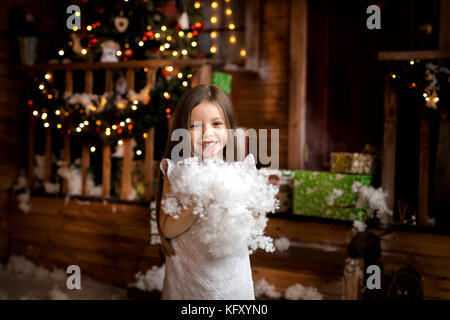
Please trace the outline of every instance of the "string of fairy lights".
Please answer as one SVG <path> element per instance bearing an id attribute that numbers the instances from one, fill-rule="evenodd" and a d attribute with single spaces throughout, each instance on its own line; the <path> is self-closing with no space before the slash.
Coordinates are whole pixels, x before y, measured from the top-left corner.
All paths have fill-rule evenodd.
<path id="1" fill-rule="evenodd" d="M 144 49 L 148 48 L 151 53 L 152 57 L 169 58 L 198 57 L 198 36 L 203 30 L 201 7 L 199 1 L 186 0 L 192 8 L 188 8 L 180 17 L 178 22 L 160 15 L 163 8 L 157 8 L 155 3 L 151 10 L 144 6 L 146 1 L 133 3 L 126 1 L 115 0 L 110 6 L 128 6 L 132 12 L 143 11 L 139 13 L 146 17 L 153 15 L 159 15 L 158 22 L 154 19 L 149 23 L 139 26 L 138 32 L 134 29 L 130 32 L 131 21 L 135 16 L 124 16 L 122 10 L 119 16 L 108 18 L 96 14 L 88 15 L 86 11 L 93 10 L 94 4 L 90 4 L 86 1 L 86 7 L 74 13 L 78 17 L 83 16 L 81 28 L 74 26 L 71 31 L 70 40 L 57 50 L 59 58 L 71 58 L 72 51 L 82 59 L 86 59 L 91 55 L 97 55 L 101 53 L 99 45 L 108 39 L 119 42 L 115 52 L 117 58 L 124 61 L 135 58 L 136 50 L 140 48 Z M 119 34 L 116 38 L 108 36 L 102 38 L 104 33 Z M 116 24 L 114 19 L 123 19 L 120 23 Z M 87 44 L 82 45 L 82 41 L 87 40 Z M 158 50 L 153 49 L 157 43 Z M 131 34 L 124 38 L 124 34 Z M 181 17 L 186 17 L 182 22 Z M 122 23 L 125 27 L 119 27 Z M 94 21 L 83 21 L 90 19 Z M 177 8 L 173 8 L 176 13 Z M 105 21 L 95 21 L 105 19 Z"/>
<path id="2" fill-rule="evenodd" d="M 89 144 L 91 152 L 98 150 L 94 145 L 123 143 L 122 139 L 132 137 L 136 140 L 138 147 L 135 155 L 141 155 L 143 151 L 139 147 L 148 136 L 148 130 L 160 123 L 165 119 L 170 119 L 175 107 L 176 103 L 184 92 L 191 86 L 192 75 L 192 68 L 188 67 L 175 70 L 173 66 L 167 66 L 158 70 L 155 86 L 152 90 L 144 88 L 141 92 L 133 94 L 129 93 L 122 95 L 117 92 L 101 95 L 82 93 L 67 94 L 62 97 L 52 85 L 54 76 L 50 71 L 46 73 L 40 79 L 36 79 L 28 104 L 35 119 L 39 120 L 44 128 L 54 127 L 60 131 L 61 135 L 72 135 L 74 139 L 79 139 L 82 145 Z M 144 72 L 150 71 L 146 66 Z"/>
<path id="3" fill-rule="evenodd" d="M 443 118 L 447 118 L 450 107 L 449 105 L 450 69 L 444 65 L 440 65 L 427 61 L 423 61 L 411 59 L 406 63 L 394 63 L 390 66 L 391 71 L 389 74 L 391 80 L 397 83 L 402 83 L 412 90 L 419 90 L 424 100 L 425 105 L 429 108 L 437 110 Z"/>
<path id="4" fill-rule="evenodd" d="M 224 12 L 224 20 L 222 24 L 220 19 L 221 14 L 219 2 L 213 0 L 210 5 L 212 14 L 211 13 L 210 22 L 213 27 L 213 29 L 210 34 L 210 38 L 211 44 L 209 49 L 210 53 L 214 54 L 218 53 L 220 41 L 220 36 L 217 30 L 222 29 L 217 26 L 221 25 L 226 26 L 227 31 L 230 33 L 228 40 L 230 44 L 235 45 L 237 44 L 236 26 L 233 11 L 231 7 L 233 2 L 230 0 L 225 0 L 223 8 Z M 243 47 L 240 51 L 240 57 L 246 57 L 246 51 Z M 197 8 L 201 8 L 201 3 L 198 1 L 193 5 Z"/>

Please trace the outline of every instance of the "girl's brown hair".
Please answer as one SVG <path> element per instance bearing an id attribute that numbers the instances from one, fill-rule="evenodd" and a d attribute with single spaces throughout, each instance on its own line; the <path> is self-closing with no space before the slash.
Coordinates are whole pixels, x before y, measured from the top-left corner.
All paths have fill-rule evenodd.
<path id="1" fill-rule="evenodd" d="M 200 85 L 190 89 L 182 95 L 176 106 L 172 119 L 172 124 L 169 130 L 168 138 L 162 159 L 166 158 L 170 158 L 172 150 L 179 141 L 172 141 L 171 136 L 173 131 L 180 128 L 189 129 L 190 116 L 193 109 L 198 105 L 205 101 L 215 103 L 219 106 L 223 114 L 227 129 L 236 129 L 236 122 L 232 105 L 230 100 L 226 94 L 219 87 L 212 85 Z M 161 247 L 165 256 L 171 256 L 176 254 L 175 250 L 169 241 L 162 233 L 159 222 L 163 184 L 163 173 L 158 169 L 158 179 L 156 201 L 156 217 L 158 230 L 161 240 Z M 236 161 L 236 154 L 237 143 L 235 135 L 233 135 L 234 157 Z M 226 151 L 229 144 L 223 149 L 224 159 L 226 159 Z M 180 156 L 185 158 L 185 155 Z"/>

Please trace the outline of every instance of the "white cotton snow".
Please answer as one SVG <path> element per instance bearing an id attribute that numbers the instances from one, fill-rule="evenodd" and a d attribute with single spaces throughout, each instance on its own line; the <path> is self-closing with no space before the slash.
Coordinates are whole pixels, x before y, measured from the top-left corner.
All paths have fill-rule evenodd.
<path id="1" fill-rule="evenodd" d="M 45 192 L 51 194 L 55 194 L 59 192 L 60 188 L 60 184 L 58 183 L 53 183 L 45 181 L 44 184 Z"/>
<path id="2" fill-rule="evenodd" d="M 287 288 L 284 293 L 284 297 L 289 300 L 322 300 L 323 298 L 322 294 L 320 294 L 316 288 L 312 287 L 306 287 L 298 283 L 295 284 Z"/>
<path id="3" fill-rule="evenodd" d="M 57 285 L 55 284 L 53 288 L 49 293 L 49 298 L 52 300 L 67 300 L 69 299 L 68 295 L 61 291 Z"/>
<path id="4" fill-rule="evenodd" d="M 267 282 L 266 278 L 262 278 L 254 283 L 254 287 L 255 297 L 258 298 L 256 297 L 266 296 L 270 298 L 274 298 L 278 299 L 282 296 L 281 292 L 277 291 L 274 285 Z"/>
<path id="5" fill-rule="evenodd" d="M 252 153 L 244 161 L 228 162 L 218 159 L 207 158 L 201 162 L 197 157 L 186 158 L 175 163 L 168 159 L 163 159 L 161 167 L 167 166 L 167 176 L 171 185 L 171 190 L 161 202 L 164 212 L 175 217 L 179 216 L 181 211 L 195 204 L 193 213 L 199 215 L 199 229 L 196 235 L 200 241 L 207 245 L 211 254 L 215 256 L 221 256 L 238 253 L 247 248 L 250 254 L 258 248 L 271 252 L 275 251 L 272 238 L 263 235 L 268 220 L 266 213 L 275 211 L 279 206 L 279 201 L 275 197 L 278 191 L 278 187 L 268 183 L 268 172 L 263 169 L 257 171 Z"/>
<path id="6" fill-rule="evenodd" d="M 154 265 L 151 270 L 150 268 L 144 275 L 140 270 L 135 276 L 138 280 L 128 286 L 135 287 L 143 291 L 151 291 L 155 290 L 162 291 L 165 273 L 165 263 L 159 267 Z"/>
<path id="7" fill-rule="evenodd" d="M 289 239 L 285 237 L 283 237 L 275 239 L 274 243 L 277 250 L 282 251 L 283 251 L 287 250 L 290 246 L 290 244 L 291 244 Z"/>
<path id="8" fill-rule="evenodd" d="M 26 191 L 17 195 L 17 199 L 19 203 L 18 206 L 18 208 L 26 214 L 28 213 L 31 207 L 29 203 L 30 195 L 30 191 L 27 189 Z"/>
<path id="9" fill-rule="evenodd" d="M 368 213 L 369 217 L 373 217 L 376 210 L 380 217 L 387 216 L 392 216 L 392 211 L 388 209 L 386 200 L 387 196 L 387 192 L 384 192 L 381 187 L 377 189 L 369 186 L 364 186 L 359 189 L 358 197 L 355 204 L 356 208 L 362 208 L 366 206 L 369 206 Z"/>
<path id="10" fill-rule="evenodd" d="M 352 229 L 353 233 L 364 232 L 366 230 L 367 226 L 364 222 L 358 220 L 354 220 L 353 223 L 353 227 Z"/>
<path id="11" fill-rule="evenodd" d="M 334 203 L 335 199 L 339 198 L 343 193 L 343 190 L 338 189 L 334 188 L 331 194 L 330 194 L 326 197 L 326 201 L 329 206 L 332 206 Z"/>

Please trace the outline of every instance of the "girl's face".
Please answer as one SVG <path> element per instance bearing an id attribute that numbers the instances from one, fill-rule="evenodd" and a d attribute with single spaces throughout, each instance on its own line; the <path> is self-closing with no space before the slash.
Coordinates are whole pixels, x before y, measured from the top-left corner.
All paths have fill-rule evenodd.
<path id="1" fill-rule="evenodd" d="M 194 154 L 200 158 L 212 158 L 214 157 L 223 159 L 223 150 L 227 142 L 227 138 L 226 123 L 220 107 L 215 102 L 204 101 L 192 109 L 189 124 L 191 139 L 191 146 Z"/>

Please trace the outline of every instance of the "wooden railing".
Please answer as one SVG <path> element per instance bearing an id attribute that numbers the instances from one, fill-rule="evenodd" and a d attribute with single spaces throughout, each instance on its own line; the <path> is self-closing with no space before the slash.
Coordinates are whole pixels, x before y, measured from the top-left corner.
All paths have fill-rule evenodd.
<path id="1" fill-rule="evenodd" d="M 174 72 L 183 67 L 192 67 L 193 71 L 192 87 L 202 84 L 209 84 L 211 77 L 211 61 L 204 59 L 164 59 L 162 60 L 140 60 L 112 63 L 91 62 L 81 63 L 39 65 L 17 67 L 16 69 L 32 73 L 41 71 L 42 72 L 65 71 L 65 93 L 73 93 L 73 70 L 84 70 L 84 91 L 92 94 L 94 85 L 94 75 L 93 70 L 101 69 L 105 71 L 105 92 L 113 92 L 113 69 L 126 69 L 127 92 L 135 89 L 135 68 L 148 68 L 146 81 L 150 91 L 154 87 L 157 68 L 161 67 L 172 66 Z M 151 201 L 154 160 L 154 147 L 155 131 L 152 127 L 147 133 L 148 134 L 145 144 L 145 155 L 144 166 L 146 191 L 144 200 Z M 130 139 L 122 139 L 124 152 L 123 157 L 121 199 L 129 200 L 130 193 L 132 185 L 131 174 L 132 153 Z M 35 141 L 34 133 L 36 122 L 31 109 L 29 115 L 29 128 L 28 139 L 29 143 L 28 152 L 28 179 L 30 187 L 33 186 L 34 178 Z M 106 198 L 110 197 L 111 169 L 111 149 L 110 145 L 103 145 L 102 150 L 103 157 L 102 170 L 102 196 Z M 88 176 L 87 171 L 90 165 L 90 152 L 88 146 L 82 146 L 81 163 L 82 186 L 81 191 L 82 196 L 88 196 Z M 44 181 L 50 181 L 51 175 L 52 137 L 50 127 L 46 127 L 45 168 Z M 63 150 L 64 168 L 68 168 L 71 161 L 70 135 L 66 134 L 63 139 L 64 146 Z M 66 195 L 68 188 L 68 182 L 64 178 L 61 192 Z M 171 122 L 169 118 L 169 127 Z"/>

